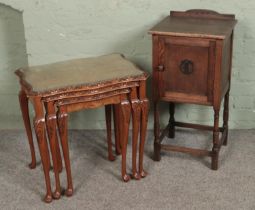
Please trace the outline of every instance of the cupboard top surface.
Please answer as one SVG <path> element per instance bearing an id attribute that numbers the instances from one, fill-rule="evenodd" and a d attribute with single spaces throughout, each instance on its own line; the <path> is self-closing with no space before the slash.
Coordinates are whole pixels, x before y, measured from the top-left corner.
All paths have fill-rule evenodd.
<path id="1" fill-rule="evenodd" d="M 178 17 L 170 15 L 163 20 L 151 29 L 149 33 L 157 35 L 163 35 L 182 36 L 206 38 L 219 39 L 224 39 L 230 35 L 234 27 L 237 22 L 235 19 L 230 19 L 226 20 L 222 19 L 204 18 L 192 17 Z"/>

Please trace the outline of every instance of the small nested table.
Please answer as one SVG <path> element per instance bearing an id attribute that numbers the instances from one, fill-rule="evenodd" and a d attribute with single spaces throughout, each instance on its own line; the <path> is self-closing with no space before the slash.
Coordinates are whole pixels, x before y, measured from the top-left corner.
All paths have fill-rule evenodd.
<path id="1" fill-rule="evenodd" d="M 214 11 L 206 10 L 190 10 L 185 12 L 177 11 L 172 11 L 170 15 L 150 30 L 153 37 L 153 90 L 154 112 L 154 133 L 155 137 L 154 146 L 154 150 L 155 160 L 160 160 L 160 150 L 168 150 L 189 153 L 195 155 L 211 156 L 212 160 L 211 168 L 215 170 L 218 169 L 218 159 L 221 146 L 227 144 L 228 128 L 228 110 L 231 75 L 231 69 L 233 38 L 233 30 L 237 22 L 234 15 L 228 14 L 220 14 Z M 214 131 L 213 132 L 213 146 L 211 151 L 200 149 L 188 148 L 171 145 L 160 144 L 167 133 L 170 138 L 174 138 L 175 130 L 176 126 Z M 214 110 L 214 126 L 201 125 L 179 122 L 175 121 L 174 114 L 175 103 L 188 103 L 212 106 Z M 158 101 L 164 101 L 169 102 L 169 111 L 170 117 L 168 125 L 160 135 Z M 224 97 L 224 103 L 223 126 L 219 128 L 219 117 L 221 102 Z M 222 133 L 221 139 L 220 132 Z"/>
<path id="2" fill-rule="evenodd" d="M 62 169 L 62 163 L 56 129 L 58 126 L 60 141 L 62 147 L 67 177 L 67 184 L 66 195 L 71 196 L 73 192 L 73 188 L 67 136 L 67 125 L 68 113 L 88 108 L 95 108 L 105 105 L 107 131 L 108 153 L 109 160 L 115 160 L 112 153 L 111 132 L 111 113 L 113 107 L 114 113 L 115 137 L 117 154 L 121 152 L 122 158 L 122 179 L 129 182 L 130 178 L 126 171 L 126 154 L 130 117 L 132 113 L 132 178 L 139 179 L 146 176 L 146 172 L 143 169 L 143 152 L 147 126 L 149 103 L 146 97 L 146 79 L 149 76 L 127 60 L 122 55 L 116 54 L 112 54 L 93 58 L 78 59 L 38 66 L 18 69 L 15 73 L 20 77 L 21 90 L 19 95 L 22 114 L 28 137 L 31 152 L 32 160 L 29 168 L 35 168 L 35 154 L 29 117 L 28 106 L 28 100 L 32 101 L 35 112 L 34 125 L 44 172 L 46 185 L 46 191 L 45 202 L 51 202 L 53 198 L 58 199 L 61 195 L 61 191 L 59 175 Z M 47 145 L 46 132 L 48 135 L 50 150 L 52 155 L 53 167 L 55 175 L 56 188 L 54 193 L 52 194 L 49 175 L 50 165 L 49 151 Z M 137 171 L 137 148 L 139 132 L 140 130 L 139 159 L 139 168 Z"/>

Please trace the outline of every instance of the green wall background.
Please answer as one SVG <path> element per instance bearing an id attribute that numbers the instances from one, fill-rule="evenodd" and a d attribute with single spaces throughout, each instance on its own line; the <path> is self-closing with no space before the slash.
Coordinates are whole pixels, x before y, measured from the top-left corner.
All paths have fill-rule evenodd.
<path id="1" fill-rule="evenodd" d="M 23 127 L 18 101 L 18 94 L 19 88 L 18 81 L 13 74 L 15 69 L 21 66 L 41 64 L 73 58 L 93 56 L 114 52 L 120 52 L 133 61 L 143 67 L 146 71 L 151 72 L 151 37 L 146 32 L 155 24 L 168 15 L 170 10 L 184 10 L 198 8 L 210 9 L 225 13 L 234 13 L 239 21 L 235 31 L 233 63 L 232 86 L 230 101 L 230 128 L 255 128 L 255 26 L 255 1 L 249 0 L 242 1 L 238 0 L 177 0 L 95 0 L 91 1 L 85 0 L 0 0 L 0 129 L 14 129 Z M 103 108 L 70 114 L 70 128 L 85 129 L 105 129 L 104 112 Z M 211 109 L 207 107 L 191 105 L 177 105 L 176 119 L 185 121 L 212 124 L 213 113 Z M 161 120 L 163 125 L 167 123 L 168 117 L 166 106 L 162 104 Z M 149 128 L 153 128 L 152 114 L 150 115 Z M 151 81 L 148 80 L 148 95 L 150 98 L 150 89 Z"/>

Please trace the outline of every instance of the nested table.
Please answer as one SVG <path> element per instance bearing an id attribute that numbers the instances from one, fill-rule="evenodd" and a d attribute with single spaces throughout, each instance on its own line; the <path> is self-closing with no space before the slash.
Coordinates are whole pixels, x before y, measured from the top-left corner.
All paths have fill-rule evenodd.
<path id="1" fill-rule="evenodd" d="M 52 155 L 53 165 L 55 175 L 56 189 L 52 196 L 56 199 L 60 197 L 60 188 L 59 173 L 62 169 L 62 162 L 57 137 L 56 127 L 58 127 L 65 164 L 67 176 L 67 184 L 66 195 L 71 196 L 73 191 L 67 136 L 67 121 L 68 113 L 81 110 L 87 108 L 95 108 L 105 105 L 107 126 L 108 152 L 108 158 L 113 160 L 111 145 L 111 114 L 112 106 L 114 107 L 115 131 L 116 142 L 121 144 L 122 164 L 122 179 L 127 182 L 130 178 L 126 171 L 126 150 L 128 138 L 128 131 L 131 112 L 132 114 L 132 176 L 136 179 L 147 176 L 143 169 L 143 153 L 147 124 L 149 103 L 146 97 L 146 80 L 148 75 L 142 71 L 122 56 L 118 54 L 113 54 L 94 58 L 77 59 L 45 65 L 19 69 L 16 72 L 20 79 L 21 89 L 19 96 L 22 113 L 28 137 L 32 157 L 31 168 L 35 168 L 35 155 L 28 110 L 28 99 L 32 101 L 35 110 L 34 125 L 44 172 L 46 185 L 46 195 L 44 200 L 51 203 L 52 195 L 49 172 L 50 166 L 49 150 L 47 146 L 46 131 L 45 126 L 46 126 Z M 137 171 L 136 158 L 139 129 L 140 131 L 139 160 L 139 169 Z"/>

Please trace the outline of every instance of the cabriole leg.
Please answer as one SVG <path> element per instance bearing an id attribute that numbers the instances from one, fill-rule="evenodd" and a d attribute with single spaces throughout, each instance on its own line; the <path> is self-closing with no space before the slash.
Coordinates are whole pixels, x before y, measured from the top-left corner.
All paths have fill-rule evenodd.
<path id="1" fill-rule="evenodd" d="M 140 121 L 141 115 L 141 109 L 139 100 L 136 98 L 131 101 L 132 113 L 132 178 L 139 180 L 140 179 L 140 175 L 137 170 L 137 147 L 139 132 Z"/>
<path id="2" fill-rule="evenodd" d="M 127 151 L 128 135 L 130 119 L 131 109 L 130 104 L 128 100 L 126 100 L 121 102 L 121 122 L 122 126 L 121 133 L 121 145 L 122 163 L 122 177 L 123 181 L 127 182 L 130 180 L 130 176 L 127 174 L 126 169 L 126 155 Z"/>
<path id="3" fill-rule="evenodd" d="M 21 90 L 19 93 L 19 98 L 20 106 L 24 123 L 27 135 L 30 148 L 31 156 L 31 162 L 29 165 L 30 168 L 32 169 L 36 168 L 36 161 L 35 150 L 34 146 L 32 133 L 30 121 L 29 115 L 28 100 L 27 96 L 24 90 Z"/>
<path id="4" fill-rule="evenodd" d="M 38 143 L 43 168 L 45 177 L 46 189 L 46 194 L 44 200 L 44 201 L 48 203 L 52 201 L 52 196 L 50 178 L 49 174 L 50 166 L 50 161 L 48 147 L 46 138 L 45 127 L 45 121 L 41 99 L 40 97 L 36 97 L 34 98 L 33 99 L 33 103 L 35 112 L 34 125 Z"/>
<path id="5" fill-rule="evenodd" d="M 67 127 L 68 119 L 68 115 L 64 106 L 60 106 L 58 112 L 57 117 L 59 133 L 64 158 L 66 170 L 67 180 L 67 188 L 65 192 L 66 196 L 72 196 L 73 192 L 73 187 L 71 171 L 70 159 L 69 155 L 68 136 L 68 125 Z"/>
<path id="6" fill-rule="evenodd" d="M 58 140 L 56 128 L 57 128 L 56 116 L 54 104 L 53 102 L 47 102 L 45 103 L 46 115 L 46 122 L 48 137 L 50 145 L 52 157 L 54 174 L 55 176 L 55 180 L 56 188 L 54 194 L 53 192 L 53 196 L 55 199 L 59 199 L 61 196 L 61 189 L 60 185 L 58 159 L 57 153 L 57 149 L 59 149 L 57 143 Z"/>
<path id="7" fill-rule="evenodd" d="M 146 99 L 144 99 L 140 101 L 141 105 L 141 122 L 140 135 L 140 139 L 139 156 L 139 173 L 142 178 L 143 178 L 148 174 L 144 171 L 143 167 L 143 164 L 144 148 L 146 138 L 147 126 L 148 119 L 149 105 L 149 101 Z"/>

